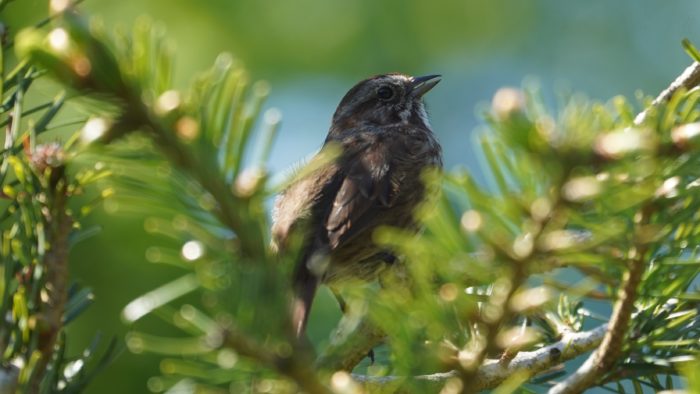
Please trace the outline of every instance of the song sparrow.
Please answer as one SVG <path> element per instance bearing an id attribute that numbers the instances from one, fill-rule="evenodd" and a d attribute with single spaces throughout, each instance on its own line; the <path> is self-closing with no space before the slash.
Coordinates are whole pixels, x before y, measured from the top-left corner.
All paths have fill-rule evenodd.
<path id="1" fill-rule="evenodd" d="M 425 188 L 419 175 L 429 166 L 442 166 L 441 148 L 431 130 L 421 97 L 441 80 L 439 75 L 416 77 L 399 74 L 388 74 L 373 77 L 359 82 L 344 96 L 336 110 L 324 146 L 337 145 L 341 152 L 333 162 L 298 180 L 286 189 L 276 200 L 272 231 L 274 246 L 283 250 L 294 233 L 299 233 L 303 243 L 293 277 L 294 300 L 293 307 L 293 322 L 298 335 L 303 333 L 318 283 L 332 284 L 352 277 L 371 281 L 382 267 L 393 260 L 392 255 L 373 243 L 372 234 L 379 225 L 418 230 L 413 211 L 425 197 Z"/>

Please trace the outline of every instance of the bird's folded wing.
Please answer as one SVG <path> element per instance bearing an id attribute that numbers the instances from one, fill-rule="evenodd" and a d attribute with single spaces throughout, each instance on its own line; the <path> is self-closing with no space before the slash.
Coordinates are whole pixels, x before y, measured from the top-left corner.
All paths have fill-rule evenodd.
<path id="1" fill-rule="evenodd" d="M 374 216 L 383 208 L 391 206 L 393 194 L 391 176 L 391 167 L 386 153 L 382 144 L 373 144 L 365 147 L 363 151 L 349 158 L 350 163 L 334 199 L 326 224 L 328 239 L 330 248 L 334 249 L 347 242 L 370 225 Z"/>

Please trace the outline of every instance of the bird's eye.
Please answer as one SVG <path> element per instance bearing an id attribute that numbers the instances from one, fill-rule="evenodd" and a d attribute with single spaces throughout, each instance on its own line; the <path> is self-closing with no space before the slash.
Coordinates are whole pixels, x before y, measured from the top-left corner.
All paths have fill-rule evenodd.
<path id="1" fill-rule="evenodd" d="M 377 97 L 383 100 L 388 100 L 392 98 L 394 94 L 394 92 L 392 88 L 387 86 L 381 86 L 377 91 Z"/>

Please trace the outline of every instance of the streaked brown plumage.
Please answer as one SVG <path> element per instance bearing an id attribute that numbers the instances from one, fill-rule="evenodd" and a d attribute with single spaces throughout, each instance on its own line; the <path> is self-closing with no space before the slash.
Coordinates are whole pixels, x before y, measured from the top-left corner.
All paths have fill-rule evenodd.
<path id="1" fill-rule="evenodd" d="M 321 283 L 331 284 L 352 278 L 372 280 L 384 265 L 391 262 L 392 256 L 372 242 L 372 232 L 381 225 L 418 230 L 412 211 L 427 196 L 419 175 L 429 166 L 442 166 L 441 149 L 430 128 L 422 99 L 423 95 L 439 82 L 439 76 L 412 77 L 400 74 L 388 74 L 370 78 L 358 83 L 342 99 L 332 119 L 332 124 L 324 145 L 337 144 L 342 152 L 334 162 L 297 181 L 286 189 L 276 202 L 272 232 L 274 244 L 280 249 L 285 249 L 293 233 L 300 232 L 303 241 L 302 252 L 294 271 L 293 286 L 295 294 L 293 317 L 298 336 L 303 332 L 317 286 Z"/>

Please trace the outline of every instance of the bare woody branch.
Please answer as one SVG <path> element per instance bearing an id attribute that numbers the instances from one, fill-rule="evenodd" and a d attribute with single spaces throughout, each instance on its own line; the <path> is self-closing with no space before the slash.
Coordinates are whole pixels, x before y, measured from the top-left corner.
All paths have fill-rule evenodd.
<path id="1" fill-rule="evenodd" d="M 695 62 L 689 66 L 665 89 L 652 101 L 651 105 L 635 117 L 634 122 L 637 125 L 642 124 L 648 116 L 651 110 L 660 104 L 668 101 L 675 93 L 681 89 L 689 90 L 699 85 L 700 83 L 700 63 Z"/>
<path id="2" fill-rule="evenodd" d="M 329 346 L 325 349 L 323 354 L 317 359 L 316 364 L 318 368 L 333 371 L 341 370 L 350 371 L 365 358 L 372 349 L 380 344 L 386 335 L 381 329 L 374 324 L 368 316 L 365 316 L 357 325 L 353 325 L 351 332 L 342 329 L 345 328 L 341 322 L 339 331 Z"/>
<path id="3" fill-rule="evenodd" d="M 484 390 L 494 388 L 515 374 L 526 374 L 532 377 L 591 350 L 600 344 L 607 330 L 607 325 L 602 325 L 592 330 L 583 332 L 565 332 L 559 341 L 535 351 L 518 353 L 511 362 L 506 365 L 498 360 L 492 359 L 486 360 L 474 375 L 475 383 L 470 388 L 478 390 Z M 438 392 L 443 385 L 450 379 L 459 375 L 455 372 L 409 377 L 390 376 L 384 377 L 372 377 L 360 375 L 353 375 L 354 380 L 364 388 L 366 392 L 377 393 L 394 393 L 407 381 L 419 382 L 424 384 L 425 389 L 431 392 Z"/>

